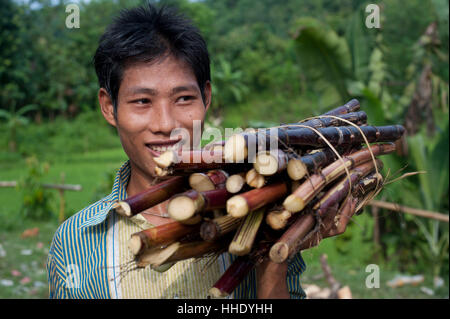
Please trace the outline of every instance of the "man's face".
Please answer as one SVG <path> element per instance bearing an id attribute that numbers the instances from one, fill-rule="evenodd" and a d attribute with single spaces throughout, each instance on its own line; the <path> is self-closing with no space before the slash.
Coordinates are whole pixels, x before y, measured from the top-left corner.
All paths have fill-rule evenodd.
<path id="1" fill-rule="evenodd" d="M 147 177 L 154 176 L 155 165 L 153 158 L 157 156 L 180 141 L 181 137 L 171 139 L 171 131 L 177 128 L 184 128 L 189 132 L 191 139 L 189 143 L 191 146 L 193 133 L 193 120 L 199 120 L 203 122 L 209 104 L 211 91 L 209 81 L 205 88 L 206 106 L 203 102 L 200 89 L 193 71 L 186 63 L 171 56 L 151 63 L 142 63 L 130 66 L 125 69 L 118 94 L 117 119 L 106 119 L 116 127 L 123 147 L 130 160 L 131 164 Z"/>

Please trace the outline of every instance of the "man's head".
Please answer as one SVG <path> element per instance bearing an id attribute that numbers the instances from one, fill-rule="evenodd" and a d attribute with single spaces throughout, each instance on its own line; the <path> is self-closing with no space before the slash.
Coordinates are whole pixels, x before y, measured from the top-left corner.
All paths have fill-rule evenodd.
<path id="1" fill-rule="evenodd" d="M 99 45 L 94 57 L 94 63 L 100 87 L 105 89 L 112 99 L 113 105 L 117 109 L 117 98 L 124 71 L 129 64 L 152 62 L 170 55 L 185 61 L 193 70 L 205 103 L 205 84 L 210 80 L 210 62 L 206 44 L 197 28 L 182 16 L 176 13 L 173 9 L 165 7 L 158 9 L 148 3 L 148 5 L 128 10 L 123 10 L 120 14 L 106 30 L 99 41 Z"/>
<path id="2" fill-rule="evenodd" d="M 211 101 L 210 62 L 205 42 L 198 31 L 189 21 L 167 8 L 157 9 L 150 5 L 122 11 L 101 37 L 94 59 L 95 68 L 99 80 L 100 88 L 98 96 L 102 112 L 107 121 L 117 128 L 123 147 L 134 167 L 146 176 L 153 174 L 154 166 L 153 157 L 158 155 L 169 146 L 174 144 L 175 140 L 169 141 L 172 130 L 176 128 L 185 128 L 192 134 L 194 120 L 203 120 Z"/>

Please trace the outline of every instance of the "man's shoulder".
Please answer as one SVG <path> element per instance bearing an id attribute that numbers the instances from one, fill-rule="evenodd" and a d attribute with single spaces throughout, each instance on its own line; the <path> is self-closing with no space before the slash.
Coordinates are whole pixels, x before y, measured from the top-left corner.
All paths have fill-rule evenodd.
<path id="1" fill-rule="evenodd" d="M 84 225 L 88 224 L 92 220 L 100 215 L 103 215 L 107 213 L 106 211 L 111 203 L 111 194 L 85 207 L 67 219 L 60 225 L 56 231 L 55 236 L 58 240 L 62 240 L 68 236 L 82 231 Z"/>

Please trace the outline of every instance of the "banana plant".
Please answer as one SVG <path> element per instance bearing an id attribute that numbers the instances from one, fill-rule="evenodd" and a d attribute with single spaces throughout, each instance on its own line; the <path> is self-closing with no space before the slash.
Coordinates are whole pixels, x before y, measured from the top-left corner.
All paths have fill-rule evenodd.
<path id="1" fill-rule="evenodd" d="M 0 119 L 4 119 L 6 124 L 5 124 L 8 131 L 9 149 L 12 153 L 17 151 L 17 132 L 19 127 L 28 125 L 30 120 L 23 115 L 29 112 L 37 109 L 37 105 L 30 104 L 23 107 L 16 112 L 15 107 L 11 107 L 9 111 L 4 110 L 0 110 Z"/>
<path id="2" fill-rule="evenodd" d="M 342 100 L 349 100 L 350 97 L 347 85 L 354 77 L 352 71 L 352 58 L 349 47 L 345 39 L 337 34 L 335 31 L 325 24 L 314 18 L 308 17 L 303 17 L 296 21 L 293 33 L 296 51 L 298 55 L 302 71 L 306 74 L 309 79 L 313 81 L 325 81 L 334 87 Z"/>
<path id="3" fill-rule="evenodd" d="M 446 209 L 444 203 L 448 201 L 449 181 L 449 125 L 447 120 L 447 124 L 442 134 L 437 135 L 432 139 L 425 137 L 425 134 L 418 134 L 409 138 L 409 142 L 412 158 L 417 170 L 426 171 L 426 174 L 419 174 L 420 186 L 420 197 L 423 204 L 423 208 L 433 211 L 442 211 Z M 448 258 L 449 239 L 448 226 L 446 230 L 438 221 L 432 220 L 423 220 L 414 216 L 413 220 L 417 225 L 425 239 L 425 243 L 421 243 L 420 247 L 422 258 L 429 260 L 432 265 L 434 276 L 438 276 L 447 255 Z"/>

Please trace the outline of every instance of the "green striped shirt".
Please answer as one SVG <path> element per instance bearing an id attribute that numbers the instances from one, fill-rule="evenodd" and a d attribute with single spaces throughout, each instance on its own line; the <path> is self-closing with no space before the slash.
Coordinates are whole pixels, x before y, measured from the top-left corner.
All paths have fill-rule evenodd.
<path id="1" fill-rule="evenodd" d="M 214 262 L 210 263 L 206 273 L 201 271 L 206 263 L 203 258 L 200 263 L 193 259 L 177 263 L 165 272 L 157 272 L 149 267 L 129 272 L 129 251 L 124 248 L 129 234 L 139 229 L 137 225 L 115 213 L 111 208 L 114 201 L 126 199 L 126 188 L 130 175 L 130 166 L 128 160 L 117 172 L 111 194 L 99 201 L 85 208 L 65 221 L 56 231 L 50 248 L 47 265 L 50 298 L 78 298 L 87 299 L 96 298 L 100 299 L 121 298 L 206 298 L 208 289 L 228 267 L 235 257 L 227 253 L 222 254 Z M 300 275 L 306 267 L 300 253 L 290 261 L 288 266 L 287 283 L 291 298 L 304 299 L 305 295 L 300 284 Z M 229 298 L 256 298 L 256 273 L 254 269 L 235 290 Z"/>

